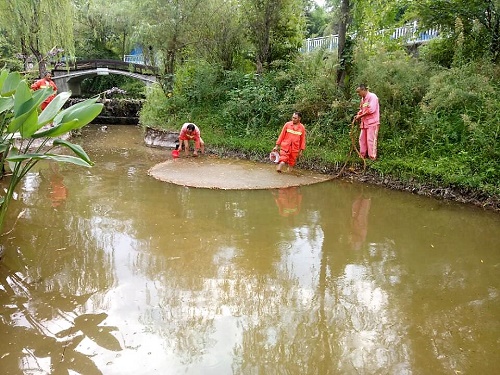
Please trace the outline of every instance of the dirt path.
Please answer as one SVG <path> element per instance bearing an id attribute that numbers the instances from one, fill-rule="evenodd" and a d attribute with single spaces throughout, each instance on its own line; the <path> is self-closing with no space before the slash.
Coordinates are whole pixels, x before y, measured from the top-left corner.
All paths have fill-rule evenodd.
<path id="1" fill-rule="evenodd" d="M 332 176 L 297 169 L 290 173 L 277 173 L 274 164 L 253 162 L 244 160 L 224 159 L 207 156 L 196 158 L 188 158 L 170 159 L 154 166 L 148 171 L 149 175 L 159 180 L 180 185 L 202 188 L 231 190 L 232 189 L 260 189 L 281 188 L 312 184 L 330 180 Z"/>

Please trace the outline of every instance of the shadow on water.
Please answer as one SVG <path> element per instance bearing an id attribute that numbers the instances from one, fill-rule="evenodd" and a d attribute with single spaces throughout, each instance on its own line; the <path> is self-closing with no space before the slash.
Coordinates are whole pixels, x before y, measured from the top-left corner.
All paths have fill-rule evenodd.
<path id="1" fill-rule="evenodd" d="M 144 148 L 138 128 L 110 126 L 106 135 L 89 126 L 80 141 L 96 164 L 92 169 L 44 164 L 28 176 L 13 206 L 9 223 L 25 211 L 3 243 L 7 253 L 0 267 L 0 302 L 1 368 L 12 374 L 50 373 L 109 374 L 413 374 L 492 373 L 498 367 L 500 231 L 499 216 L 468 207 L 336 180 L 315 185 L 276 190 L 230 191 L 188 188 L 160 182 L 147 176 L 147 169 L 170 156 L 165 150 Z"/>

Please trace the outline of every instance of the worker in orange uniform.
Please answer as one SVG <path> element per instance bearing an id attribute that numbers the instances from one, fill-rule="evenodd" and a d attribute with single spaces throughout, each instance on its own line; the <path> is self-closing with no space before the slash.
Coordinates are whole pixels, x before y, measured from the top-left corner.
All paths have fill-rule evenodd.
<path id="1" fill-rule="evenodd" d="M 200 129 L 195 124 L 191 123 L 184 123 L 181 129 L 179 136 L 179 151 L 182 150 L 184 144 L 185 154 L 186 156 L 189 155 L 189 141 L 194 141 L 194 149 L 193 156 L 198 156 L 198 150 L 201 149 L 201 153 L 204 153 L 204 142 L 201 136 Z"/>
<path id="2" fill-rule="evenodd" d="M 290 171 L 296 163 L 297 159 L 301 156 L 306 146 L 306 131 L 304 126 L 301 122 L 301 112 L 294 112 L 291 121 L 285 123 L 273 149 L 273 151 L 277 151 L 279 146 L 280 159 L 276 169 L 280 174 L 284 165 L 287 164 Z"/>
<path id="3" fill-rule="evenodd" d="M 49 97 L 42 102 L 41 107 L 42 112 L 55 97 L 57 92 L 57 87 L 53 80 L 50 72 L 46 72 L 43 78 L 40 79 L 31 85 L 31 89 L 36 90 L 51 87 L 54 92 L 54 94 L 49 96 Z"/>
<path id="4" fill-rule="evenodd" d="M 302 195 L 298 187 L 291 187 L 287 188 L 278 189 L 278 191 L 273 193 L 274 198 L 279 210 L 279 214 L 284 217 L 292 216 L 297 215 L 300 211 L 301 207 Z"/>

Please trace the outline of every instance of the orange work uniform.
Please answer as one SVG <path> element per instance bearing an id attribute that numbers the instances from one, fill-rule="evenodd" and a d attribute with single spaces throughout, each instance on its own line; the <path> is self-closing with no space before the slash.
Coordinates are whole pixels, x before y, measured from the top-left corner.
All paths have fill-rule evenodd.
<path id="1" fill-rule="evenodd" d="M 284 124 L 284 126 L 276 142 L 276 145 L 280 146 L 280 162 L 284 162 L 292 167 L 295 165 L 298 155 L 301 150 L 305 150 L 306 144 L 306 131 L 304 125 L 301 123 L 294 124 L 290 121 Z"/>

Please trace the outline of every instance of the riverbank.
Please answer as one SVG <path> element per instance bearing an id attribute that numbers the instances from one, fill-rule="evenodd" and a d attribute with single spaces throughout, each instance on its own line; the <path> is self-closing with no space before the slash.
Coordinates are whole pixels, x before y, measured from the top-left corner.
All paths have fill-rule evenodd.
<path id="1" fill-rule="evenodd" d="M 476 190 L 463 187 L 453 187 L 437 186 L 433 184 L 411 180 L 406 181 L 387 174 L 382 175 L 368 165 L 364 171 L 362 161 L 352 163 L 348 163 L 340 175 L 344 163 L 340 163 L 330 164 L 316 160 L 312 161 L 305 158 L 297 163 L 297 167 L 303 169 L 330 175 L 335 177 L 379 186 L 394 190 L 405 191 L 414 194 L 472 205 L 500 213 L 500 196 L 492 196 Z M 256 160 L 256 155 L 239 151 L 231 151 L 226 149 L 212 150 L 210 151 L 221 157 L 225 157 L 242 158 Z M 258 161 L 264 162 L 268 162 L 267 155 L 258 158 Z"/>
<path id="2" fill-rule="evenodd" d="M 491 195 L 474 189 L 463 187 L 440 186 L 432 183 L 419 181 L 414 178 L 404 179 L 396 177 L 387 173 L 383 174 L 377 171 L 374 167 L 378 161 L 368 163 L 365 169 L 361 159 L 354 159 L 348 163 L 342 162 L 330 163 L 320 159 L 308 157 L 307 153 L 298 163 L 297 168 L 348 180 L 371 184 L 394 190 L 404 191 L 414 194 L 476 206 L 485 209 L 500 212 L 500 196 Z M 230 158 L 250 160 L 265 163 L 269 163 L 268 155 L 261 151 L 255 150 L 234 149 L 229 145 L 218 145 L 214 146 L 209 144 L 206 151 L 210 154 L 222 158 Z M 144 142 L 151 147 L 157 147 L 172 148 L 171 136 L 175 133 L 148 127 L 145 129 Z"/>

